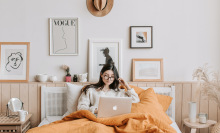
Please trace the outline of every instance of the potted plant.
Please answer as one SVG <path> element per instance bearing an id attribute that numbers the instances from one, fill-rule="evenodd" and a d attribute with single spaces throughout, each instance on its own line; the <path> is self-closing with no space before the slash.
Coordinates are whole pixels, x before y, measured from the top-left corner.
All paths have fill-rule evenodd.
<path id="1" fill-rule="evenodd" d="M 220 78 L 218 73 L 216 72 L 210 72 L 209 73 L 207 64 L 206 63 L 203 67 L 199 67 L 195 70 L 193 74 L 193 78 L 197 78 L 197 79 L 199 82 L 199 89 L 198 89 L 201 94 L 210 100 L 212 100 L 216 102 L 218 106 L 219 109 L 220 107 Z M 211 133 L 219 133 L 220 131 L 220 122 L 218 122 L 213 128 Z"/>
<path id="2" fill-rule="evenodd" d="M 65 79 L 66 82 L 71 82 L 71 77 L 70 70 L 69 66 L 65 65 L 62 65 L 62 67 L 66 72 L 67 73 Z"/>

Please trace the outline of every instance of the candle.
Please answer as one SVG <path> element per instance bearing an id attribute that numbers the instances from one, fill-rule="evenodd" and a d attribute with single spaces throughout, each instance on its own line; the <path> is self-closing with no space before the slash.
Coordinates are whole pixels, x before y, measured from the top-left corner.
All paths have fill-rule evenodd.
<path id="1" fill-rule="evenodd" d="M 198 114 L 199 118 L 199 122 L 203 124 L 205 124 L 207 121 L 207 114 L 205 113 L 200 113 Z"/>

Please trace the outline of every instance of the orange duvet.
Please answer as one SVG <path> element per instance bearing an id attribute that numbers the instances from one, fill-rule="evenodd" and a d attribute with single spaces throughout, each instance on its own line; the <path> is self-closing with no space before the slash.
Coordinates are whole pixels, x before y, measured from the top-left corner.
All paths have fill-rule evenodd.
<path id="1" fill-rule="evenodd" d="M 28 133 L 117 133 L 115 132 L 122 133 L 176 133 L 175 129 L 174 129 L 168 124 L 162 121 L 155 118 L 148 114 L 138 113 L 134 113 L 126 114 L 118 116 L 106 118 L 96 118 L 96 116 L 89 111 L 87 110 L 81 110 L 72 113 L 61 120 L 54 122 L 50 124 L 39 127 L 34 128 L 29 130 Z"/>

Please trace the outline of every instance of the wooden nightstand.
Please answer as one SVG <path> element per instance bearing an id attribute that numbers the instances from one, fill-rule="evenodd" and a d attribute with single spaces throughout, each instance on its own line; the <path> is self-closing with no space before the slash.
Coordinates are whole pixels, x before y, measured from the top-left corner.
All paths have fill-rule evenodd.
<path id="1" fill-rule="evenodd" d="M 30 117 L 31 119 L 32 114 L 28 114 L 26 117 L 25 121 L 23 122 L 22 123 L 19 119 L 19 117 L 14 117 L 10 118 L 8 117 L 4 114 L 0 114 L 0 133 L 4 132 L 5 133 L 13 132 L 18 133 L 25 133 L 31 126 L 30 121 Z"/>
<path id="2" fill-rule="evenodd" d="M 207 123 L 203 124 L 199 123 L 199 119 L 196 119 L 198 120 L 194 123 L 190 123 L 189 120 L 189 118 L 187 118 L 183 120 L 183 133 L 185 133 L 185 126 L 189 127 L 190 129 L 191 127 L 191 133 L 196 133 L 196 129 L 199 128 L 207 128 L 215 125 L 217 122 L 213 120 L 207 120 Z"/>

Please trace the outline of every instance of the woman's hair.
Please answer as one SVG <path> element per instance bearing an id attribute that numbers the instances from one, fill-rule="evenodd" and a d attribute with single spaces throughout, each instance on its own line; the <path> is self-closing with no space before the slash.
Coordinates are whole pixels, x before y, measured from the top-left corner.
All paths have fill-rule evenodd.
<path id="1" fill-rule="evenodd" d="M 117 70 L 115 66 L 113 65 L 115 64 L 105 64 L 101 70 L 99 79 L 98 83 L 85 86 L 82 91 L 85 92 L 86 95 L 86 91 L 90 88 L 101 89 L 101 90 L 103 89 L 105 84 L 102 79 L 101 74 L 102 74 L 106 71 L 108 70 L 112 70 L 114 74 L 114 80 L 112 84 L 109 85 L 110 89 L 112 89 L 116 91 L 119 91 L 118 87 L 119 85 L 119 80 L 118 82 L 119 75 Z"/>

